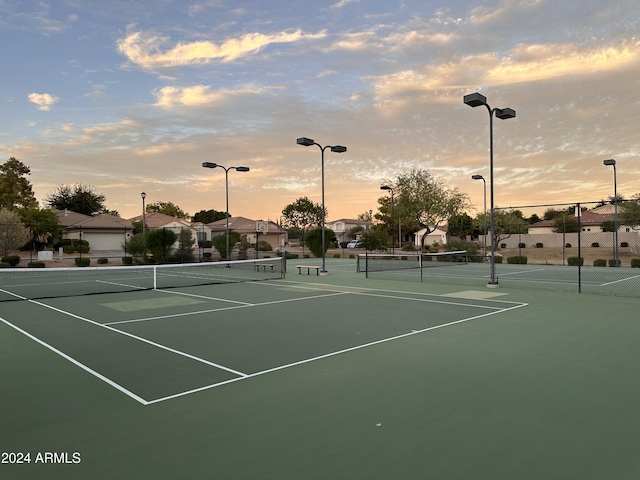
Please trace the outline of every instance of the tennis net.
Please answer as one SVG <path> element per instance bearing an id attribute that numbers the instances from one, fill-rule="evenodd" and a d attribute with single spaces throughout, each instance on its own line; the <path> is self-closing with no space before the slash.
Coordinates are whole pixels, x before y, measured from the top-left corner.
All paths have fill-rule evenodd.
<path id="1" fill-rule="evenodd" d="M 280 279 L 283 274 L 283 262 L 281 257 L 260 259 L 214 262 L 175 264 L 110 267 L 43 268 L 22 268 L 0 269 L 0 301 L 37 299 L 135 291 L 186 287 L 204 285 Z"/>
<path id="2" fill-rule="evenodd" d="M 395 275 L 416 277 L 422 280 L 423 270 L 428 268 L 466 265 L 469 260 L 467 251 L 453 251 L 451 252 L 444 252 L 420 254 L 416 253 L 391 254 L 371 253 L 359 254 L 357 261 L 357 271 L 366 273 L 367 277 L 376 276 L 387 277 Z"/>

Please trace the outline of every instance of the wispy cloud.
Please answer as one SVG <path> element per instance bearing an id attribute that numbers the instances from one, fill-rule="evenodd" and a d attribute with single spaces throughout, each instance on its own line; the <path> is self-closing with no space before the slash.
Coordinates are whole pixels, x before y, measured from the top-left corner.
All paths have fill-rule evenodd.
<path id="1" fill-rule="evenodd" d="M 167 48 L 164 47 L 172 42 L 168 37 L 159 36 L 151 32 L 132 32 L 118 42 L 118 49 L 130 62 L 143 68 L 151 70 L 160 68 L 204 64 L 214 61 L 227 62 L 256 53 L 272 44 L 291 43 L 304 40 L 324 37 L 326 33 L 306 34 L 299 30 L 288 32 L 280 32 L 271 34 L 253 33 L 244 35 L 238 38 L 231 38 L 219 44 L 211 41 L 181 42 Z"/>

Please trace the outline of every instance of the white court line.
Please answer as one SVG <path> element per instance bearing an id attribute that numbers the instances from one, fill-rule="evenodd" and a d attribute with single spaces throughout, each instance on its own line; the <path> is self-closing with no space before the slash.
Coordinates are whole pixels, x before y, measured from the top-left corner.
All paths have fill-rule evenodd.
<path id="1" fill-rule="evenodd" d="M 430 331 L 455 325 L 523 307 L 529 304 L 523 303 L 508 308 L 458 320 L 410 332 L 352 347 L 284 365 L 247 375 L 246 377 L 233 379 L 229 380 L 168 396 L 149 401 L 149 405 L 199 392 L 238 381 L 263 375 L 285 369 L 316 361 L 380 344 Z"/>
<path id="2" fill-rule="evenodd" d="M 52 346 L 13 324 L 0 316 L 0 321 L 48 349 L 89 373 L 133 399 L 144 405 L 148 405 L 150 403 L 129 390 L 97 372 L 89 367 L 69 356 Z"/>
<path id="3" fill-rule="evenodd" d="M 143 322 L 171 318 L 177 318 L 204 314 L 237 309 L 262 306 L 283 303 L 312 300 L 314 299 L 348 294 L 348 292 L 339 292 L 328 294 L 301 298 L 280 300 L 266 302 L 251 304 L 245 304 L 204 310 L 200 310 L 193 312 L 186 312 L 152 317 L 104 323 L 103 325 L 118 325 L 122 324 Z M 184 293 L 167 291 L 164 293 L 171 293 L 202 298 L 209 298 L 217 301 L 217 299 L 213 297 L 208 297 L 200 295 L 193 295 Z"/>
<path id="4" fill-rule="evenodd" d="M 534 272 L 544 271 L 548 269 L 540 268 L 542 269 L 535 269 L 520 271 L 506 273 L 498 272 L 499 274 L 499 276 L 504 276 L 513 275 L 524 274 Z"/>
<path id="5" fill-rule="evenodd" d="M 635 275 L 637 276 L 633 276 L 626 278 L 625 278 L 610 282 L 601 284 L 598 286 L 606 286 L 618 283 L 627 281 L 632 279 L 639 278 L 640 278 L 640 275 Z"/>
<path id="6" fill-rule="evenodd" d="M 86 322 L 91 324 L 134 339 L 181 356 L 221 369 L 240 376 L 246 376 L 247 374 L 232 369 L 201 358 L 143 338 L 127 332 L 119 330 L 72 313 L 34 300 L 26 300 L 29 302 L 55 311 L 63 314 Z"/>

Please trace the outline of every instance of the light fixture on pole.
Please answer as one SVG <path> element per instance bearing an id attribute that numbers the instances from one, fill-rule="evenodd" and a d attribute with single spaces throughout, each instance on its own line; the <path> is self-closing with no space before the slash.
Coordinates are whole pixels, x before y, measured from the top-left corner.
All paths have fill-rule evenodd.
<path id="1" fill-rule="evenodd" d="M 338 145 L 334 146 L 322 146 L 314 141 L 315 140 L 305 137 L 301 137 L 296 140 L 297 145 L 308 146 L 317 145 L 321 151 L 321 175 L 322 203 L 321 226 L 321 239 L 322 261 L 322 268 L 321 273 L 326 274 L 326 257 L 325 252 L 326 248 L 325 239 L 325 204 L 324 171 L 324 151 L 328 148 L 335 153 L 343 153 L 347 151 L 347 147 Z"/>
<path id="2" fill-rule="evenodd" d="M 391 227 L 393 227 L 394 213 L 394 190 L 391 186 L 387 185 L 383 185 L 379 188 L 382 190 L 386 190 L 391 192 Z M 392 236 L 392 255 L 394 252 L 394 246 L 393 233 Z M 401 242 L 401 234 L 399 234 L 399 242 Z M 399 246 L 401 246 L 401 243 L 399 243 Z"/>
<path id="3" fill-rule="evenodd" d="M 146 193 L 142 191 L 141 195 L 142 201 L 143 224 L 143 256 L 145 263 L 146 261 L 146 209 L 145 205 Z"/>
<path id="4" fill-rule="evenodd" d="M 230 260 L 229 235 L 229 204 L 228 191 L 229 193 L 228 184 L 228 174 L 229 170 L 235 170 L 239 172 L 248 172 L 250 171 L 249 167 L 240 166 L 234 167 L 225 167 L 221 165 L 211 162 L 203 162 L 202 165 L 205 168 L 222 168 L 225 172 L 226 211 L 226 260 Z"/>
<path id="5" fill-rule="evenodd" d="M 615 158 L 602 161 L 605 166 L 613 166 L 614 178 L 614 230 L 613 234 L 614 250 L 614 262 L 616 267 L 619 266 L 618 243 L 618 210 L 617 183 L 616 162 Z"/>
<path id="6" fill-rule="evenodd" d="M 487 211 L 486 202 L 486 181 L 482 175 L 472 175 L 472 180 L 482 180 L 484 184 L 484 202 L 483 225 L 483 261 L 487 260 L 486 259 L 486 215 Z"/>
<path id="7" fill-rule="evenodd" d="M 495 222 L 494 199 L 494 184 L 493 161 L 493 119 L 494 115 L 500 119 L 508 119 L 516 117 L 516 111 L 510 108 L 491 108 L 487 101 L 486 97 L 479 93 L 473 93 L 464 96 L 463 101 L 465 104 L 474 108 L 483 105 L 487 108 L 489 115 L 490 151 L 490 220 L 491 242 L 491 277 L 489 282 L 487 283 L 487 287 L 499 287 L 498 280 L 495 273 Z"/>

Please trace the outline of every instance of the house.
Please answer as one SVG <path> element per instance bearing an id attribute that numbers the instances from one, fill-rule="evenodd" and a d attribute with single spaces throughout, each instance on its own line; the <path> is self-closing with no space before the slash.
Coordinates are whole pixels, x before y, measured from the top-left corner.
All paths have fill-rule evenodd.
<path id="1" fill-rule="evenodd" d="M 425 248 L 436 243 L 440 245 L 447 245 L 447 236 L 448 226 L 444 225 L 445 226 L 438 226 L 429 233 L 424 240 L 424 244 Z M 423 228 L 414 234 L 414 244 L 417 250 L 421 248 L 422 238 L 426 232 L 426 229 Z"/>
<path id="2" fill-rule="evenodd" d="M 346 242 L 352 239 L 349 234 L 355 227 L 361 227 L 365 231 L 372 227 L 373 224 L 371 222 L 355 219 L 340 219 L 325 223 L 325 227 L 331 229 L 334 233 L 339 243 Z M 356 235 L 356 239 L 358 239 L 360 235 Z"/>
<path id="3" fill-rule="evenodd" d="M 58 217 L 59 223 L 63 228 L 62 238 L 84 240 L 88 242 L 92 252 L 103 251 L 107 251 L 122 250 L 122 245 L 130 238 L 133 228 L 131 222 L 122 218 L 108 214 L 99 214 L 94 216 L 90 216 L 67 210 L 52 210 Z"/>
<path id="4" fill-rule="evenodd" d="M 603 222 L 613 222 L 614 218 L 613 213 L 596 213 L 594 208 L 594 210 L 580 212 L 580 218 L 581 230 L 584 232 L 602 232 L 602 226 Z M 557 227 L 556 220 L 552 219 L 550 220 L 544 220 L 527 226 L 529 234 L 563 233 L 554 231 Z"/>
<path id="5" fill-rule="evenodd" d="M 288 231 L 272 221 L 253 220 L 243 217 L 230 217 L 228 218 L 229 224 L 229 229 L 240 234 L 246 234 L 248 243 L 256 243 L 256 235 L 259 241 L 265 241 L 269 243 L 274 250 L 279 249 L 283 249 L 288 241 Z M 227 219 L 225 218 L 206 225 L 210 232 L 211 238 L 222 234 L 226 234 L 227 227 L 226 226 Z"/>

